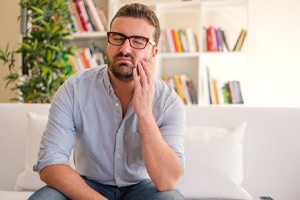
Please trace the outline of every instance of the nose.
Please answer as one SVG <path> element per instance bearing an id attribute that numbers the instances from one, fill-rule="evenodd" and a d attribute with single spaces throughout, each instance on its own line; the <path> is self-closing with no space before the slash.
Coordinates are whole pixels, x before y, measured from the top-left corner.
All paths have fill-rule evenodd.
<path id="1" fill-rule="evenodd" d="M 130 42 L 129 38 L 126 38 L 124 42 L 121 46 L 121 51 L 124 52 L 130 52 L 132 48 L 130 44 Z"/>

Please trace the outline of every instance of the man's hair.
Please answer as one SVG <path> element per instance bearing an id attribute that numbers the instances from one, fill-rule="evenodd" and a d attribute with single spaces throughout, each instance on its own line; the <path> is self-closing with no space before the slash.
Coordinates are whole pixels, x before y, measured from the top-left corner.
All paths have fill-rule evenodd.
<path id="1" fill-rule="evenodd" d="M 157 17 L 153 11 L 148 6 L 138 3 L 133 3 L 131 4 L 127 4 L 120 8 L 113 18 L 110 24 L 110 28 L 115 18 L 120 17 L 132 17 L 137 18 L 146 19 L 150 25 L 152 25 L 155 29 L 154 35 L 153 35 L 155 43 L 158 44 L 161 32 L 158 18 Z"/>

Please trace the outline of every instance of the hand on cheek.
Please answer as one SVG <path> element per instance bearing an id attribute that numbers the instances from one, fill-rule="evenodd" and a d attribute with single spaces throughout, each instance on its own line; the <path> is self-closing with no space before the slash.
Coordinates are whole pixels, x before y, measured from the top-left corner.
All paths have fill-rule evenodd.
<path id="1" fill-rule="evenodd" d="M 150 112 L 152 112 L 152 104 L 155 91 L 152 74 L 150 68 L 149 64 L 145 61 L 143 60 L 139 62 L 138 61 L 137 67 L 133 69 L 133 74 L 135 86 L 134 94 L 133 99 L 133 105 L 134 111 L 138 114 Z"/>

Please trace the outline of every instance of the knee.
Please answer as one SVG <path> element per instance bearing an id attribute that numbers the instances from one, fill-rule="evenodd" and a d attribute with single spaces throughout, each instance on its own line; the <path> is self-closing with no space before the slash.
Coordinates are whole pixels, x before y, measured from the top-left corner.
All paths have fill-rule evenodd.
<path id="1" fill-rule="evenodd" d="M 173 191 L 158 192 L 153 199 L 158 200 L 185 200 L 185 199 L 181 193 L 177 190 L 171 190 Z"/>
<path id="2" fill-rule="evenodd" d="M 68 200 L 68 198 L 57 190 L 48 186 L 46 186 L 36 191 L 30 196 L 28 200 L 44 200 L 46 196 L 47 198 L 47 200 Z"/>

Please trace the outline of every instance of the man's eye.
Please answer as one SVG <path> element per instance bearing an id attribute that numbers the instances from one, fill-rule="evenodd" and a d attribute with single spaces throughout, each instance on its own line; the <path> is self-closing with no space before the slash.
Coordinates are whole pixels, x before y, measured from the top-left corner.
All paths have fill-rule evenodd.
<path id="1" fill-rule="evenodd" d="M 113 36 L 113 40 L 124 40 L 124 37 L 118 36 Z"/>
<path id="2" fill-rule="evenodd" d="M 136 44 L 145 44 L 145 39 L 143 38 L 138 38 L 140 37 L 136 38 L 132 38 L 132 42 Z"/>

